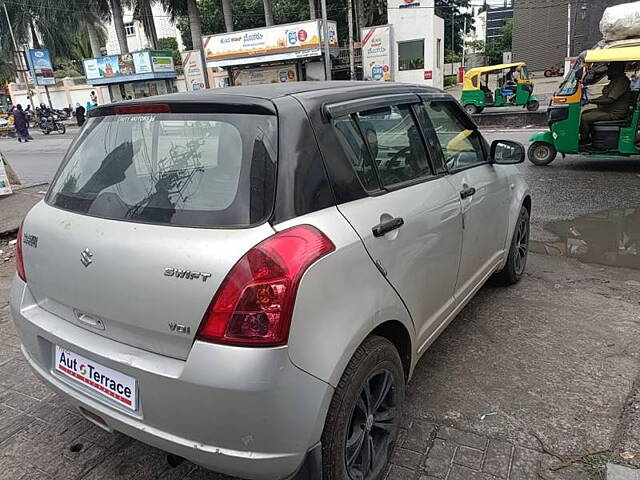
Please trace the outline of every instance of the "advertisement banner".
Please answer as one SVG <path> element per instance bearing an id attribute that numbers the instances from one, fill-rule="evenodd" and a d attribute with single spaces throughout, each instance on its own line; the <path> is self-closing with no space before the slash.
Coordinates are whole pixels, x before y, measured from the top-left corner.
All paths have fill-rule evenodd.
<path id="1" fill-rule="evenodd" d="M 103 84 L 128 81 L 143 80 L 158 78 L 175 78 L 175 67 L 171 52 L 165 51 L 141 51 L 119 55 L 113 55 L 83 60 L 87 82 L 91 84 Z"/>
<path id="2" fill-rule="evenodd" d="M 55 81 L 52 63 L 48 50 L 42 49 L 28 49 L 28 56 L 29 66 L 33 82 L 37 85 L 41 86 L 50 85 L 55 85 Z"/>
<path id="3" fill-rule="evenodd" d="M 283 65 L 283 66 L 264 68 L 240 70 L 234 72 L 233 78 L 235 86 L 246 85 L 255 85 L 273 83 L 280 83 L 297 82 L 298 78 L 295 65 Z"/>
<path id="4" fill-rule="evenodd" d="M 169 51 L 150 51 L 149 53 L 153 70 L 153 72 L 160 72 L 165 73 L 170 72 L 174 72 L 175 68 L 172 53 Z"/>
<path id="5" fill-rule="evenodd" d="M 393 82 L 393 72 L 392 63 L 393 59 L 392 44 L 392 28 L 389 24 L 385 26 L 368 27 L 361 29 L 361 43 L 362 53 L 363 75 L 364 80 L 383 82 Z"/>
<path id="6" fill-rule="evenodd" d="M 321 20 L 313 20 L 304 22 L 296 23 L 203 37 L 206 61 L 208 67 L 218 67 L 310 57 L 321 55 Z M 338 48 L 336 22 L 328 22 L 330 48 Z"/>
<path id="7" fill-rule="evenodd" d="M 199 51 L 186 51 L 181 53 L 182 59 L 182 66 L 186 83 L 187 91 L 196 91 L 205 88 L 205 75 L 203 66 L 201 56 Z"/>
<path id="8" fill-rule="evenodd" d="M 150 57 L 148 51 L 142 51 L 140 52 L 136 52 L 132 53 L 135 70 L 135 72 L 139 74 L 144 73 L 151 73 L 152 69 Z"/>

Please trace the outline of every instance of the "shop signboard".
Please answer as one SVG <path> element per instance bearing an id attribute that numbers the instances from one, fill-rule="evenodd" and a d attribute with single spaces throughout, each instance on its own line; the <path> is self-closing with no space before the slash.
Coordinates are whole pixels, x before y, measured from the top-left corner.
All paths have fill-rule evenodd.
<path id="1" fill-rule="evenodd" d="M 113 55 L 83 60 L 87 84 L 104 84 L 131 81 L 170 78 L 175 78 L 175 68 L 171 52 L 163 51 L 141 51 L 118 55 Z"/>
<path id="2" fill-rule="evenodd" d="M 202 37 L 207 67 L 223 67 L 313 57 L 322 55 L 321 32 L 321 20 L 313 20 L 304 22 L 288 24 Z M 336 23 L 329 20 L 328 24 L 330 48 L 337 48 L 338 44 Z"/>
<path id="3" fill-rule="evenodd" d="M 31 76 L 35 84 L 40 86 L 55 85 L 54 73 L 50 55 L 48 50 L 42 49 L 28 49 L 28 59 Z"/>
<path id="4" fill-rule="evenodd" d="M 205 80 L 202 59 L 199 51 L 186 51 L 182 53 L 182 64 L 186 85 L 188 91 L 197 91 L 205 88 Z"/>
<path id="5" fill-rule="evenodd" d="M 382 82 L 393 82 L 393 72 L 392 63 L 393 59 L 392 48 L 392 26 L 388 25 L 382 26 L 368 27 L 361 29 L 361 39 L 363 74 L 363 80 Z"/>
<path id="6" fill-rule="evenodd" d="M 246 85 L 255 85 L 273 83 L 281 83 L 298 82 L 298 77 L 295 65 L 283 65 L 274 67 L 258 68 L 240 70 L 233 72 L 233 81 L 235 86 Z"/>

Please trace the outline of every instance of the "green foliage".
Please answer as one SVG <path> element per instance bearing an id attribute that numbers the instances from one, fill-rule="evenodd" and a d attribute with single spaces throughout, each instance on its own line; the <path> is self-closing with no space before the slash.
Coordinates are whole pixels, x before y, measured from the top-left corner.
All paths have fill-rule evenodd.
<path id="1" fill-rule="evenodd" d="M 445 87 L 450 86 L 455 86 L 457 83 L 457 76 L 455 75 L 444 76 L 444 85 Z"/>
<path id="2" fill-rule="evenodd" d="M 490 42 L 485 45 L 485 53 L 487 64 L 498 64 L 502 63 L 503 57 L 503 52 L 512 51 L 512 35 L 513 23 L 511 19 L 508 19 L 502 29 L 502 38 L 496 41 Z"/>
<path id="3" fill-rule="evenodd" d="M 473 23 L 473 18 L 470 13 L 462 13 L 462 9 L 467 9 L 470 5 L 470 0 L 435 0 L 435 14 L 444 19 L 444 37 L 445 57 L 448 51 L 450 55 L 456 54 L 461 55 L 463 43 L 463 34 L 475 30 Z M 467 27 L 466 32 L 463 32 L 465 19 L 467 19 Z M 452 46 L 452 21 L 453 23 L 453 49 Z"/>
<path id="4" fill-rule="evenodd" d="M 175 66 L 177 75 L 183 73 L 181 56 L 176 38 L 171 37 L 158 38 L 158 49 L 163 50 L 171 51 Z"/>

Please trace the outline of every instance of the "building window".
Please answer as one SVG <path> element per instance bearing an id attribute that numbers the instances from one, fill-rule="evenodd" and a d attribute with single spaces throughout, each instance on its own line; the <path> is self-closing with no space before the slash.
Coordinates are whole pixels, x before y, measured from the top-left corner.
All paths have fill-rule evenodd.
<path id="1" fill-rule="evenodd" d="M 436 67 L 440 69 L 442 65 L 441 60 L 441 45 L 442 41 L 439 37 L 437 40 L 436 47 Z"/>
<path id="2" fill-rule="evenodd" d="M 422 70 L 424 67 L 424 39 L 398 43 L 398 67 L 400 71 L 409 70 Z"/>
<path id="3" fill-rule="evenodd" d="M 129 22 L 124 24 L 125 30 L 127 36 L 131 36 L 135 35 L 135 27 L 133 22 Z"/>

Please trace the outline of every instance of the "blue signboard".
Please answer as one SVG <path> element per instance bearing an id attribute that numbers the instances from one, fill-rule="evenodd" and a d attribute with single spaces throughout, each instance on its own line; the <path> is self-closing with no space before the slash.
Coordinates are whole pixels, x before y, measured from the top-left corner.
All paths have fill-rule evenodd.
<path id="1" fill-rule="evenodd" d="M 55 81 L 52 63 L 48 50 L 42 49 L 28 49 L 28 61 L 30 70 L 34 83 L 39 86 L 51 85 L 55 85 Z"/>

